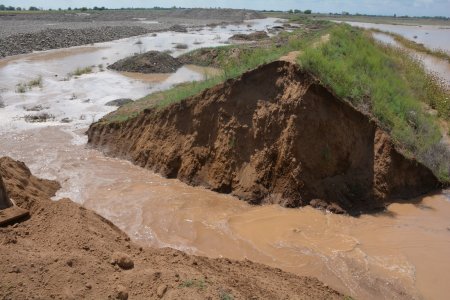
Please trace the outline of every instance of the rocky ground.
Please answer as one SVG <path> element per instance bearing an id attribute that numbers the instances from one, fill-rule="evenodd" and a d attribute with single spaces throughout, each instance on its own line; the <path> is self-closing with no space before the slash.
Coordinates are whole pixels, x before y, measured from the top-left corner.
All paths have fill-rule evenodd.
<path id="1" fill-rule="evenodd" d="M 181 24 L 187 27 L 193 27 L 226 23 L 242 22 L 247 19 L 263 18 L 264 16 L 256 12 L 243 10 L 222 9 L 218 10 L 196 9 L 175 9 L 173 10 L 137 10 L 111 11 L 80 13 L 68 13 L 64 12 L 25 14 L 0 14 L 0 57 L 26 53 L 38 50 L 44 50 L 83 45 L 92 43 L 109 41 L 126 37 L 140 35 L 156 31 L 169 30 L 172 26 Z"/>
<path id="2" fill-rule="evenodd" d="M 39 179 L 33 176 L 25 165 L 4 156 L 0 161 L 0 175 L 3 179 L 9 196 L 20 206 L 30 210 L 31 216 L 28 220 L 5 228 L 0 228 L 0 291 L 1 299 L 197 299 L 343 299 L 342 295 L 313 278 L 298 276 L 248 261 L 237 261 L 226 259 L 213 259 L 194 256 L 172 249 L 143 248 L 130 241 L 129 237 L 107 220 L 67 199 L 53 201 L 49 200 L 60 186 L 57 182 Z"/>

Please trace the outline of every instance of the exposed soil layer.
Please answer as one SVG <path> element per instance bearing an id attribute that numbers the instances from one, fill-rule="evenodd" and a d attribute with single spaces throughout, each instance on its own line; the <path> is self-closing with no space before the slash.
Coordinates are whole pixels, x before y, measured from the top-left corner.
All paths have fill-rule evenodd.
<path id="1" fill-rule="evenodd" d="M 118 61 L 108 67 L 108 69 L 119 71 L 131 72 L 146 73 L 173 73 L 183 65 L 175 58 L 166 53 L 155 51 L 150 51 L 145 53 L 132 56 Z"/>
<path id="2" fill-rule="evenodd" d="M 108 155 L 126 158 L 143 167 L 151 169 L 170 178 L 177 178 L 193 185 L 203 185 L 217 192 L 231 193 L 251 203 L 277 203 L 290 208 L 309 204 L 336 212 L 356 213 L 381 209 L 393 199 L 407 199 L 438 188 L 439 182 L 430 170 L 415 160 L 404 157 L 395 147 L 387 133 L 378 127 L 377 123 L 358 111 L 324 87 L 311 75 L 301 71 L 297 65 L 279 60 L 243 74 L 240 78 L 226 82 L 164 109 L 147 109 L 136 117 L 124 122 L 110 123 L 101 121 L 92 125 L 88 131 L 89 143 L 93 146 L 102 149 Z"/>
<path id="3" fill-rule="evenodd" d="M 342 299 L 342 295 L 326 286 L 316 279 L 298 276 L 248 261 L 235 261 L 227 259 L 212 259 L 188 255 L 177 250 L 144 248 L 137 246 L 122 232 L 110 222 L 98 215 L 66 199 L 54 202 L 49 199 L 59 187 L 58 183 L 33 177 L 26 165 L 3 156 L 0 160 L 0 175 L 4 178 L 6 189 L 10 195 L 21 206 L 31 209 L 31 218 L 21 223 L 0 229 L 0 270 L 2 277 L 0 284 L 0 293 L 3 299 L 156 299 L 225 299 L 231 296 L 235 299 Z"/>

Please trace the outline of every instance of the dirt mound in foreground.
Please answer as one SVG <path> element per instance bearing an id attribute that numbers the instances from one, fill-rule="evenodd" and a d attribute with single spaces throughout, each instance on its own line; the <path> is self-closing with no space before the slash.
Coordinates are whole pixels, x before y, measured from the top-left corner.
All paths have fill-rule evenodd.
<path id="1" fill-rule="evenodd" d="M 131 72 L 148 73 L 173 73 L 183 65 L 175 58 L 166 53 L 155 51 L 150 51 L 145 53 L 136 55 L 120 60 L 109 66 L 108 65 L 108 69 L 119 71 Z"/>
<path id="2" fill-rule="evenodd" d="M 31 218 L 19 224 L 0 229 L 0 294 L 3 299 L 128 299 L 230 299 L 231 295 L 235 299 L 342 299 L 342 295 L 325 286 L 317 279 L 298 276 L 248 261 L 236 261 L 225 259 L 212 259 L 194 256 L 172 249 L 141 248 L 130 241 L 124 233 L 104 218 L 66 199 L 55 202 L 50 200 L 59 186 L 56 182 L 35 178 L 23 163 L 5 157 L 0 159 L 0 177 L 3 177 L 8 194 L 21 206 L 31 209 Z"/>
<path id="3" fill-rule="evenodd" d="M 140 166 L 152 169 L 170 178 L 178 178 L 192 185 L 202 185 L 219 192 L 230 193 L 252 203 L 278 203 L 292 208 L 309 204 L 334 211 L 355 213 L 383 208 L 393 199 L 402 198 L 407 199 L 430 191 L 438 187 L 438 181 L 431 171 L 416 161 L 405 157 L 397 151 L 387 133 L 378 127 L 374 121 L 334 95 L 309 74 L 303 72 L 293 63 L 277 61 L 248 72 L 235 80 L 230 80 L 191 98 L 161 110 L 148 109 L 135 118 L 121 123 L 95 123 L 88 130 L 89 144 L 102 149 L 109 155 L 127 158 Z"/>

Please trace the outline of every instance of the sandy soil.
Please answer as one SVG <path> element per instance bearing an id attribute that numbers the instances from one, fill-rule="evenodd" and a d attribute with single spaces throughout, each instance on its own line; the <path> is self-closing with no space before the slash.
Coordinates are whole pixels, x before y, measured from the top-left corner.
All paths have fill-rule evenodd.
<path id="1" fill-rule="evenodd" d="M 0 159 L 0 173 L 3 178 L 10 197 L 20 206 L 31 210 L 31 219 L 0 230 L 0 272 L 2 276 L 0 283 L 0 295 L 5 299 L 156 299 L 339 299 L 343 296 L 313 278 L 301 277 L 248 261 L 235 261 L 227 259 L 212 259 L 188 255 L 182 252 L 171 249 L 155 249 L 138 247 L 121 231 L 110 222 L 96 214 L 66 199 L 54 202 L 49 199 L 60 186 L 57 182 L 35 178 L 23 163 L 5 157 Z"/>

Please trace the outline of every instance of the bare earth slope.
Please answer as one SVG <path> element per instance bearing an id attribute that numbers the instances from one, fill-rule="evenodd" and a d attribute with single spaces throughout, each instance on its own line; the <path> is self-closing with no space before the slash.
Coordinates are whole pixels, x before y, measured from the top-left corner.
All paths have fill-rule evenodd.
<path id="1" fill-rule="evenodd" d="M 0 161 L 0 175 L 3 179 L 8 193 L 18 204 L 31 210 L 31 218 L 19 224 L 0 229 L 0 299 L 157 299 L 161 296 L 165 299 L 219 299 L 231 295 L 236 299 L 342 299 L 343 296 L 327 287 L 316 279 L 298 276 L 248 261 L 233 261 L 226 259 L 214 259 L 192 256 L 176 250 L 141 248 L 131 242 L 125 234 L 108 221 L 96 214 L 66 199 L 54 202 L 49 199 L 59 187 L 58 183 L 34 177 L 23 163 L 17 162 L 4 156 Z"/>
<path id="2" fill-rule="evenodd" d="M 285 206 L 294 207 L 310 204 L 337 212 L 357 213 L 382 208 L 392 199 L 413 197 L 438 188 L 438 181 L 431 171 L 416 161 L 405 157 L 397 151 L 388 135 L 372 120 L 335 96 L 310 75 L 302 72 L 295 64 L 278 61 L 252 70 L 235 80 L 230 80 L 191 98 L 163 109 L 147 109 L 137 117 L 121 123 L 100 122 L 92 125 L 88 132 L 90 145 L 104 150 L 106 154 L 126 158 L 143 167 L 152 169 L 168 177 L 179 179 L 193 185 L 202 185 L 222 193 L 231 193 L 251 203 L 279 203 Z"/>

